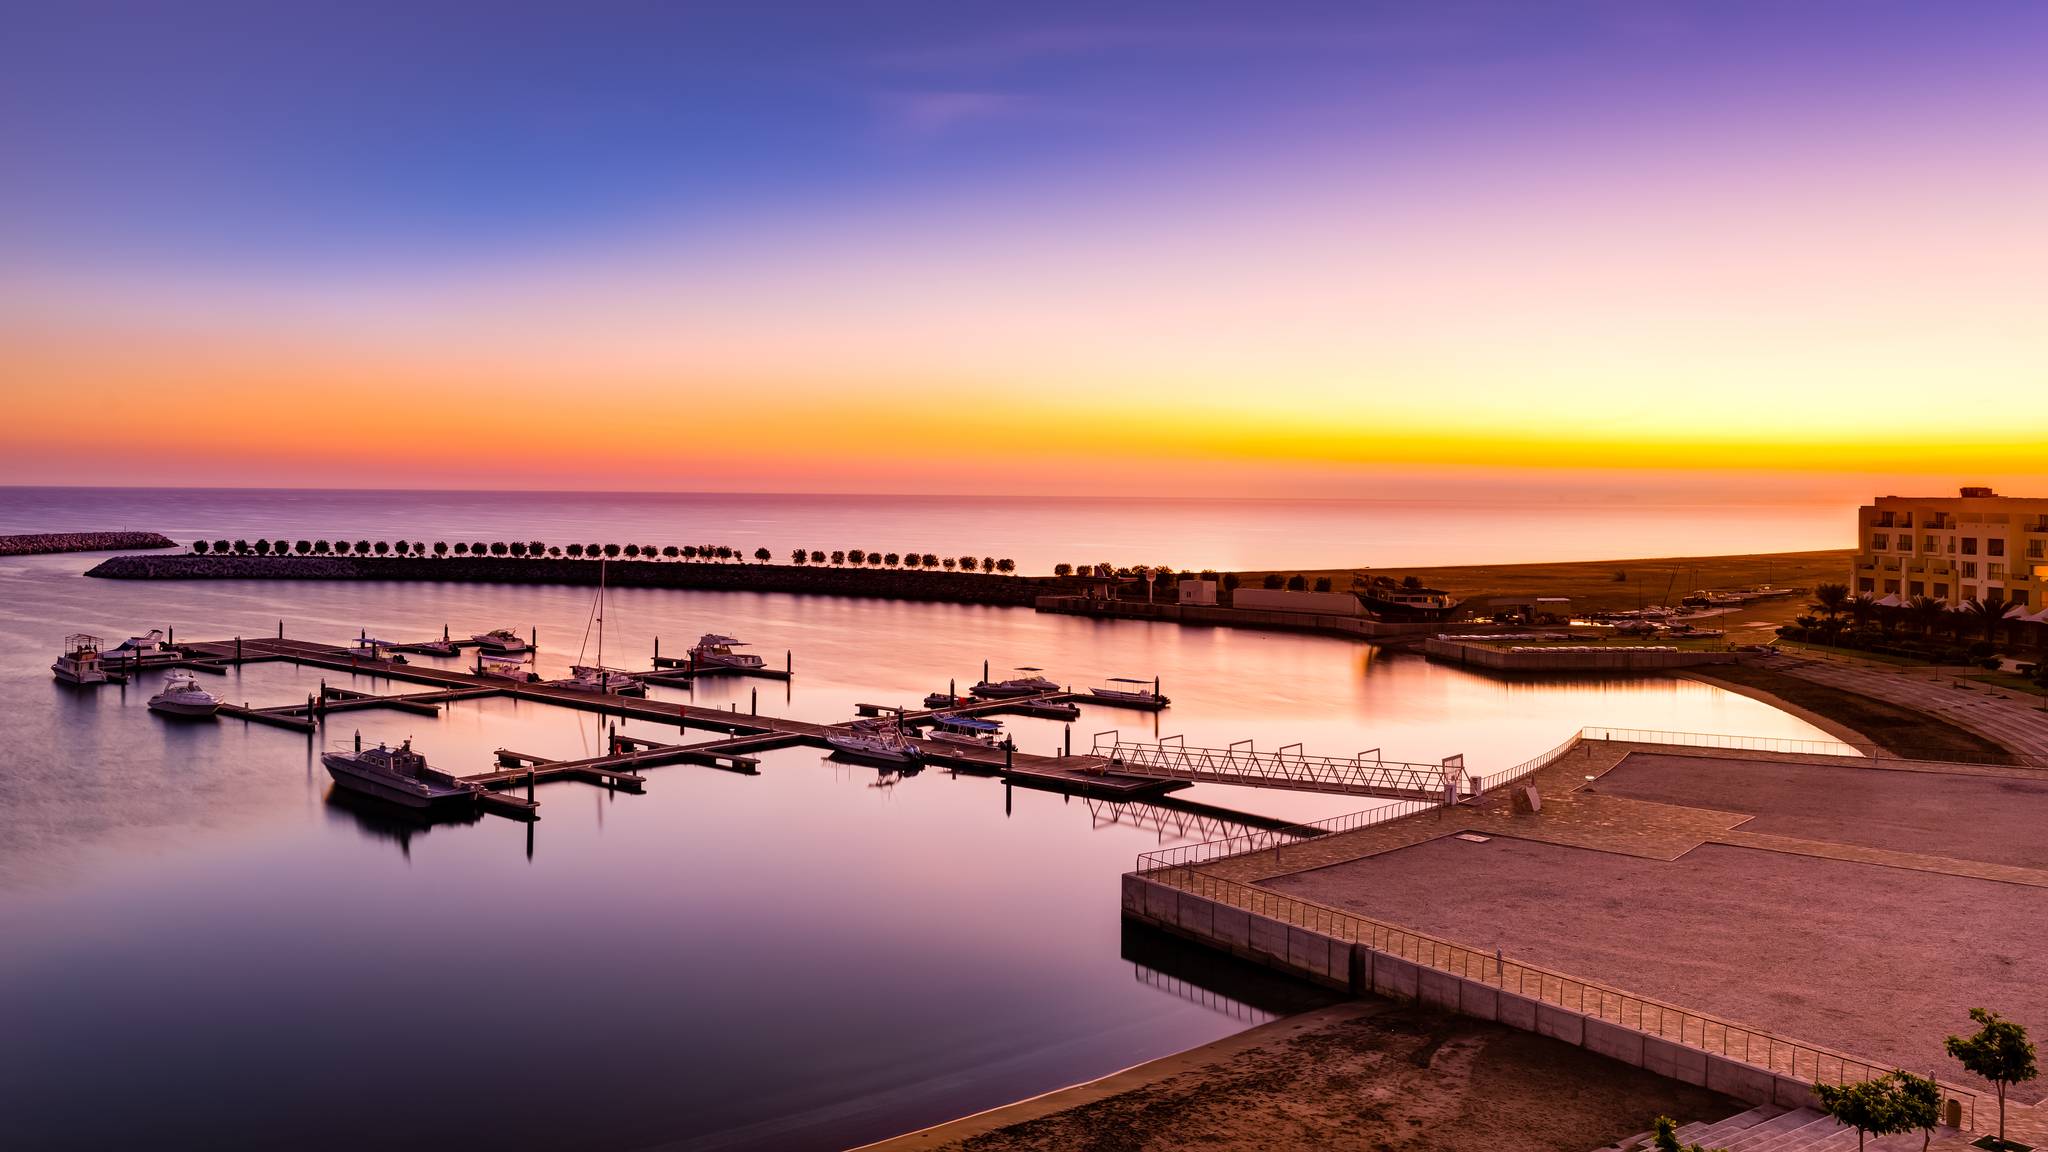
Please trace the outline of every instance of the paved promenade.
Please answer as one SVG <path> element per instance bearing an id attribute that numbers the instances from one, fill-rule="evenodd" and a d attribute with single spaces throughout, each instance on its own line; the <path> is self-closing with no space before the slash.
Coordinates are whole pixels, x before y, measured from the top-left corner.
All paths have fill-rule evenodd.
<path id="1" fill-rule="evenodd" d="M 1971 681 L 1965 678 L 1982 670 L 1965 667 L 1932 666 L 1925 668 L 1874 663 L 1846 657 L 1821 659 L 1790 654 L 1755 659 L 1757 666 L 1935 715 L 2024 756 L 2037 757 L 2048 765 L 2048 712 L 2041 707 L 2044 698 Z"/>

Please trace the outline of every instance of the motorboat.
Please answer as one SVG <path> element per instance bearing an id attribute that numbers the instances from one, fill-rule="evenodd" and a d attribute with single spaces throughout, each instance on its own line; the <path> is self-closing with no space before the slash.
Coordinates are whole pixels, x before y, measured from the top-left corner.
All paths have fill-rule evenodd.
<path id="1" fill-rule="evenodd" d="M 520 683 L 529 682 L 534 678 L 528 669 L 527 657 L 498 655 L 479 653 L 475 670 L 476 674 L 484 677 L 508 680 Z"/>
<path id="2" fill-rule="evenodd" d="M 50 667 L 57 679 L 70 683 L 84 685 L 106 683 L 110 676 L 101 665 L 101 642 L 98 637 L 87 634 L 74 634 L 66 638 L 64 650 Z"/>
<path id="3" fill-rule="evenodd" d="M 223 698 L 204 690 L 190 672 L 174 672 L 168 678 L 162 690 L 148 699 L 147 706 L 150 710 L 169 715 L 188 717 L 212 717 L 224 702 Z"/>
<path id="4" fill-rule="evenodd" d="M 482 648 L 488 651 L 503 653 L 516 653 L 529 651 L 530 647 L 526 639 L 511 630 L 502 628 L 474 635 L 471 639 Z"/>
<path id="5" fill-rule="evenodd" d="M 645 688 L 631 672 L 595 665 L 574 665 L 569 679 L 549 682 L 554 686 L 596 693 L 618 695 L 644 695 Z"/>
<path id="6" fill-rule="evenodd" d="M 836 752 L 853 758 L 891 764 L 916 764 L 922 761 L 922 753 L 904 734 L 896 720 L 878 721 L 856 721 L 843 732 L 836 732 L 826 737 L 826 743 Z"/>
<path id="7" fill-rule="evenodd" d="M 932 728 L 926 735 L 926 739 L 937 742 L 999 751 L 1007 742 L 1007 736 L 1002 738 L 1002 727 L 999 721 L 948 714 L 939 714 L 932 717 Z"/>
<path id="8" fill-rule="evenodd" d="M 338 786 L 415 809 L 443 806 L 475 805 L 484 787 L 429 767 L 424 756 L 411 748 L 409 739 L 394 749 L 380 743 L 374 748 L 364 750 L 358 733 L 354 749 L 330 751 L 322 754 L 322 761 Z"/>
<path id="9" fill-rule="evenodd" d="M 357 658 L 403 665 L 408 663 L 404 656 L 391 650 L 397 645 L 393 642 L 368 637 L 364 635 L 353 642 L 351 654 Z"/>
<path id="10" fill-rule="evenodd" d="M 923 702 L 926 708 L 952 708 L 959 707 L 973 703 L 972 698 L 959 696 L 949 692 L 934 692 L 927 695 Z"/>
<path id="11" fill-rule="evenodd" d="M 727 668 L 747 670 L 764 668 L 764 660 L 756 655 L 734 652 L 734 648 L 743 646 L 742 642 L 731 637 L 716 633 L 704 635 L 687 653 L 697 668 Z"/>
<path id="12" fill-rule="evenodd" d="M 152 629 L 144 636 L 130 637 L 111 649 L 103 649 L 100 655 L 102 662 L 117 665 L 124 663 L 139 664 L 143 658 L 166 651 L 165 634 L 162 629 Z"/>
<path id="13" fill-rule="evenodd" d="M 1061 691 L 1060 686 L 1042 675 L 1040 668 L 1025 666 L 1015 670 L 1029 675 L 991 682 L 986 678 L 970 688 L 970 693 L 977 697 L 988 699 L 1005 699 L 1040 695 Z"/>
<path id="14" fill-rule="evenodd" d="M 1379 619 L 1391 621 L 1447 621 L 1457 610 L 1462 601 L 1441 590 L 1395 581 L 1385 576 L 1371 576 L 1358 571 L 1353 577 L 1353 593 Z"/>
<path id="15" fill-rule="evenodd" d="M 1160 692 L 1158 681 L 1124 677 L 1111 677 L 1109 684 L 1128 684 L 1141 686 L 1136 688 L 1093 687 L 1089 690 L 1092 698 L 1099 701 L 1122 706 L 1153 710 L 1164 709 L 1171 701 Z"/>

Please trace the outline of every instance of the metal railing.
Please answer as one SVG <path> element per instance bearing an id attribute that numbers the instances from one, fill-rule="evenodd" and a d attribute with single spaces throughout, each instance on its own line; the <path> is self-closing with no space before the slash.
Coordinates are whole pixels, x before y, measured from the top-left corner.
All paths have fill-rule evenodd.
<path id="1" fill-rule="evenodd" d="M 1161 868 L 1145 873 L 1145 879 L 1399 958 L 1670 1041 L 1763 1068 L 1798 1081 L 1844 1083 L 1878 1077 L 1896 1069 L 1848 1055 L 1511 959 L 1497 950 L 1490 953 L 1330 907 L 1205 873 L 1188 866 Z M 1944 1098 L 1957 1101 L 1963 1113 L 1963 1129 L 1975 1130 L 1977 1092 L 1943 1084 Z"/>
<path id="2" fill-rule="evenodd" d="M 1141 853 L 1137 859 L 1137 871 L 1144 872 L 1161 868 L 1182 867 L 1266 851 L 1276 851 L 1283 847 L 1337 833 L 1389 822 L 1442 807 L 1440 800 L 1406 800 L 1392 802 L 1372 809 L 1278 828 L 1256 830 L 1244 834 L 1200 843 L 1181 845 Z"/>
<path id="3" fill-rule="evenodd" d="M 1085 797 L 1084 802 L 1095 829 L 1118 825 L 1150 831 L 1163 838 L 1197 836 L 1211 842 L 1249 834 L 1259 826 L 1255 823 L 1230 819 L 1209 812 L 1193 811 L 1137 800 Z"/>
<path id="4" fill-rule="evenodd" d="M 1826 755 L 1881 760 L 1982 765 L 2031 768 L 2048 768 L 2048 758 L 2009 752 L 1975 761 L 1958 759 L 1956 749 L 1939 749 L 1939 754 L 1920 756 L 1893 751 L 1873 743 L 1835 740 L 1809 740 L 1769 737 L 1755 737 L 1613 728 L 1583 728 L 1578 739 L 1769 752 L 1803 755 Z"/>
<path id="5" fill-rule="evenodd" d="M 1564 755 L 1580 743 L 1584 736 L 1582 730 L 1556 747 L 1513 767 L 1478 778 L 1475 793 L 1482 794 L 1532 774 Z"/>
<path id="6" fill-rule="evenodd" d="M 1153 743 L 1096 741 L 1091 753 L 1109 759 L 1109 770 L 1115 773 L 1299 790 L 1349 793 L 1407 799 L 1440 796 L 1448 787 L 1465 788 L 1461 757 L 1453 757 L 1441 764 L 1422 764 L 1384 760 L 1364 752 L 1349 758 L 1307 754 L 1295 743 L 1271 752 L 1258 752 L 1252 741 L 1241 741 L 1226 748 L 1189 747 L 1172 737 Z"/>

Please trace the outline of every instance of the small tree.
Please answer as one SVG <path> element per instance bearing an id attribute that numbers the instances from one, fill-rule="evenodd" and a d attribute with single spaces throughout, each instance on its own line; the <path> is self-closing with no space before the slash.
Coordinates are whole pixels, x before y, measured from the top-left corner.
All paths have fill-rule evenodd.
<path id="1" fill-rule="evenodd" d="M 361 555 L 367 555 L 371 553 L 373 549 L 372 543 L 366 539 L 361 539 L 356 541 L 354 547 L 356 554 Z"/>
<path id="2" fill-rule="evenodd" d="M 716 549 L 716 557 L 720 560 L 728 560 L 733 559 L 735 555 L 735 551 L 732 547 L 720 545 Z"/>
<path id="3" fill-rule="evenodd" d="M 293 546 L 293 551 L 302 556 L 307 555 L 312 551 L 312 542 L 302 539 L 295 542 Z"/>
<path id="4" fill-rule="evenodd" d="M 528 554 L 534 556 L 540 556 L 545 549 L 545 545 L 543 541 L 527 541 L 527 548 Z"/>
<path id="5" fill-rule="evenodd" d="M 1225 590 L 1233 592 L 1240 587 L 1241 579 L 1237 573 L 1231 572 L 1223 575 L 1222 580 L 1222 585 Z"/>
<path id="6" fill-rule="evenodd" d="M 1332 591 L 1332 582 L 1330 577 L 1326 576 L 1316 577 L 1314 584 L 1314 591 L 1320 593 L 1328 593 Z"/>
<path id="7" fill-rule="evenodd" d="M 327 555 L 330 551 L 330 543 L 323 539 L 311 542 L 311 552 L 316 555 Z"/>
<path id="8" fill-rule="evenodd" d="M 1994 1084 L 1999 1108 L 1999 1144 L 2005 1145 L 2005 1109 L 2008 1086 L 2034 1079 L 2038 1074 L 2035 1048 L 2022 1026 L 1984 1008 L 1971 1008 L 1968 1016 L 1981 1026 L 1979 1031 L 1968 1037 L 1949 1035 L 1944 1042 L 1947 1052 L 1968 1071 Z"/>
<path id="9" fill-rule="evenodd" d="M 456 542 L 453 547 L 454 554 L 459 557 L 466 556 L 470 550 L 470 545 L 466 542 Z"/>
<path id="10" fill-rule="evenodd" d="M 207 553 L 210 546 L 208 541 L 202 539 L 196 540 L 191 544 L 191 549 L 194 554 L 203 555 Z"/>
<path id="11" fill-rule="evenodd" d="M 995 570 L 997 562 L 995 558 L 984 556 L 981 560 L 981 568 L 984 573 L 991 573 Z"/>
<path id="12" fill-rule="evenodd" d="M 271 548 L 271 542 L 266 538 L 258 538 L 251 546 L 252 551 L 258 556 L 269 555 Z"/>
<path id="13" fill-rule="evenodd" d="M 548 548 L 548 555 L 552 558 L 559 558 L 562 554 L 562 548 L 558 545 L 550 545 Z"/>
<path id="14" fill-rule="evenodd" d="M 666 558 L 672 560 L 677 559 L 681 554 L 681 549 L 677 546 L 673 545 L 663 546 L 662 555 Z"/>
<path id="15" fill-rule="evenodd" d="M 622 550 L 621 546 L 615 543 L 608 543 L 603 546 L 603 555 L 607 558 L 615 559 L 619 557 Z"/>
<path id="16" fill-rule="evenodd" d="M 791 563 L 797 565 L 803 565 L 809 562 L 809 552 L 805 549 L 799 548 L 793 550 L 791 554 Z"/>
<path id="17" fill-rule="evenodd" d="M 640 547 L 636 544 L 629 543 L 623 546 L 623 553 L 626 558 L 630 559 L 637 558 L 640 553 Z"/>
<path id="18" fill-rule="evenodd" d="M 1709 1152 L 1703 1146 L 1697 1143 L 1681 1144 L 1676 1135 L 1677 1123 L 1667 1116 L 1661 1115 L 1655 1119 L 1653 1145 L 1661 1152 Z"/>
<path id="19" fill-rule="evenodd" d="M 388 554 L 391 545 L 384 541 L 376 541 L 373 546 L 374 552 L 379 556 L 383 556 Z"/>
<path id="20" fill-rule="evenodd" d="M 1841 1085 L 1814 1083 L 1814 1091 L 1822 1109 L 1841 1124 L 1857 1130 L 1860 1151 L 1868 1135 L 1882 1136 L 1910 1130 L 1896 1082 L 1889 1076 Z"/>
<path id="21" fill-rule="evenodd" d="M 860 565 L 865 563 L 866 557 L 866 552 L 862 549 L 855 548 L 847 550 L 846 555 L 847 561 L 855 565 Z"/>
<path id="22" fill-rule="evenodd" d="M 512 541 L 506 546 L 511 555 L 515 557 L 523 557 L 527 550 L 525 542 L 519 541 Z"/>
<path id="23" fill-rule="evenodd" d="M 950 571 L 955 570 L 958 562 L 955 557 L 948 556 L 942 559 L 942 566 L 945 570 Z"/>
<path id="24" fill-rule="evenodd" d="M 436 541 L 433 546 L 433 551 L 437 558 L 446 556 L 449 551 L 449 544 L 444 541 Z"/>
<path id="25" fill-rule="evenodd" d="M 486 543 L 478 541 L 471 541 L 471 554 L 477 556 L 485 555 L 489 551 L 489 547 Z"/>
<path id="26" fill-rule="evenodd" d="M 756 560 L 760 562 L 769 562 L 772 558 L 772 554 L 766 546 L 760 546 L 754 551 L 753 555 Z"/>
<path id="27" fill-rule="evenodd" d="M 826 562 L 827 558 L 827 553 L 822 550 L 812 550 L 810 554 L 810 562 L 813 564 L 822 564 Z"/>
<path id="28" fill-rule="evenodd" d="M 972 556 L 964 556 L 958 557 L 958 564 L 961 571 L 971 572 L 977 567 L 977 559 Z"/>
<path id="29" fill-rule="evenodd" d="M 843 550 L 833 550 L 830 555 L 830 562 L 834 565 L 844 565 L 848 558 L 847 553 Z"/>
<path id="30" fill-rule="evenodd" d="M 1063 562 L 1054 564 L 1054 575 L 1060 577 L 1066 577 L 1071 575 L 1073 571 L 1073 567 L 1070 563 Z"/>
<path id="31" fill-rule="evenodd" d="M 1014 560 L 1009 558 L 999 558 L 996 562 L 996 570 L 1003 573 L 1010 573 L 1014 572 L 1016 566 Z"/>
<path id="32" fill-rule="evenodd" d="M 1288 590 L 1299 592 L 1307 590 L 1307 582 L 1304 576 L 1298 573 L 1289 577 L 1286 585 Z"/>
<path id="33" fill-rule="evenodd" d="M 934 569 L 938 567 L 940 562 L 939 557 L 934 554 L 927 553 L 922 555 L 922 566 L 927 569 Z"/>
<path id="34" fill-rule="evenodd" d="M 1930 1079 L 1901 1071 L 1891 1074 L 1896 1084 L 1901 1124 L 1897 1131 L 1906 1132 L 1917 1129 L 1923 1131 L 1923 1152 L 1931 1141 L 1933 1130 L 1940 1125 L 1943 1095 L 1938 1085 Z"/>
<path id="35" fill-rule="evenodd" d="M 870 551 L 868 554 L 868 564 L 871 566 L 881 566 L 883 559 L 883 553 L 876 551 Z"/>
<path id="36" fill-rule="evenodd" d="M 213 551 L 217 553 L 226 553 L 232 548 L 231 542 L 225 539 L 216 539 L 212 545 Z"/>
<path id="37" fill-rule="evenodd" d="M 1262 585 L 1265 590 L 1281 590 L 1284 586 L 1284 579 L 1276 573 L 1269 573 L 1263 578 Z"/>
<path id="38" fill-rule="evenodd" d="M 565 550 L 568 557 L 573 558 L 581 558 L 584 553 L 584 546 L 579 543 L 572 543 L 567 545 Z"/>
<path id="39" fill-rule="evenodd" d="M 900 554 L 895 552 L 888 552 L 884 558 L 884 563 L 889 566 L 894 567 L 900 564 L 901 558 Z"/>
<path id="40" fill-rule="evenodd" d="M 393 550 L 396 555 L 402 557 L 407 556 L 411 552 L 413 545 L 409 541 L 401 539 L 393 544 Z"/>

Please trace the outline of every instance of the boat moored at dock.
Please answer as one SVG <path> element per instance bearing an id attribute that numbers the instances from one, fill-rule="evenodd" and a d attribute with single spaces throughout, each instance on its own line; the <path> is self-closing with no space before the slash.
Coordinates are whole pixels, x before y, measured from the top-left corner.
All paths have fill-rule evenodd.
<path id="1" fill-rule="evenodd" d="M 709 633 L 702 636 L 696 645 L 689 649 L 689 656 L 697 668 L 727 668 L 743 670 L 757 670 L 765 667 L 763 658 L 750 654 L 735 652 L 735 648 L 744 646 L 742 641 L 721 634 Z"/>
<path id="2" fill-rule="evenodd" d="M 645 687 L 631 672 L 594 665 L 577 665 L 572 667 L 572 676 L 567 679 L 547 682 L 551 685 L 578 691 L 618 695 L 644 695 Z"/>
<path id="3" fill-rule="evenodd" d="M 1015 670 L 1029 675 L 991 682 L 985 678 L 970 688 L 970 693 L 974 696 L 985 699 L 1004 699 L 1040 695 L 1061 691 L 1059 684 L 1042 675 L 1042 669 L 1026 666 Z"/>
<path id="4" fill-rule="evenodd" d="M 921 751 L 903 734 L 898 719 L 857 721 L 844 732 L 835 732 L 825 737 L 825 743 L 837 753 L 856 759 L 889 764 L 919 764 L 922 759 Z"/>
<path id="5" fill-rule="evenodd" d="M 522 656 L 492 655 L 479 652 L 475 672 L 480 676 L 522 683 L 531 682 L 534 678 L 528 667 L 529 661 Z"/>
<path id="6" fill-rule="evenodd" d="M 1353 593 L 1379 619 L 1389 621 L 1427 622 L 1449 620 L 1462 602 L 1442 590 L 1424 587 L 1411 576 L 1408 582 L 1397 582 L 1387 576 L 1370 576 L 1362 571 L 1353 574 Z"/>
<path id="7" fill-rule="evenodd" d="M 67 636 L 63 651 L 51 666 L 54 676 L 59 680 L 74 684 L 87 685 L 109 682 L 109 674 L 101 664 L 101 642 L 98 637 L 81 633 Z"/>
<path id="8" fill-rule="evenodd" d="M 201 688 L 190 672 L 178 671 L 170 675 L 163 689 L 149 699 L 147 705 L 149 710 L 168 715 L 197 718 L 213 716 L 225 701 L 220 697 Z"/>
<path id="9" fill-rule="evenodd" d="M 380 742 L 375 748 L 363 749 L 359 733 L 353 750 L 330 751 L 322 754 L 322 762 L 338 786 L 410 808 L 420 809 L 476 805 L 484 786 L 429 767 L 424 756 L 411 748 L 409 739 L 393 750 Z"/>
<path id="10" fill-rule="evenodd" d="M 475 634 L 472 639 L 478 646 L 487 651 L 502 653 L 522 653 L 530 650 L 531 646 L 526 639 L 509 629 L 500 628 L 487 632 Z"/>
<path id="11" fill-rule="evenodd" d="M 1165 708 L 1171 701 L 1159 691 L 1159 681 L 1125 677 L 1111 677 L 1109 683 L 1115 685 L 1131 684 L 1140 686 L 1135 688 L 1103 687 L 1090 687 L 1090 698 L 1092 702 L 1146 710 L 1159 710 Z"/>
<path id="12" fill-rule="evenodd" d="M 931 717 L 932 729 L 926 735 L 926 739 L 942 743 L 999 751 L 1006 746 L 1013 746 L 1013 742 L 1003 733 L 1001 723 L 994 720 L 941 713 Z"/>

